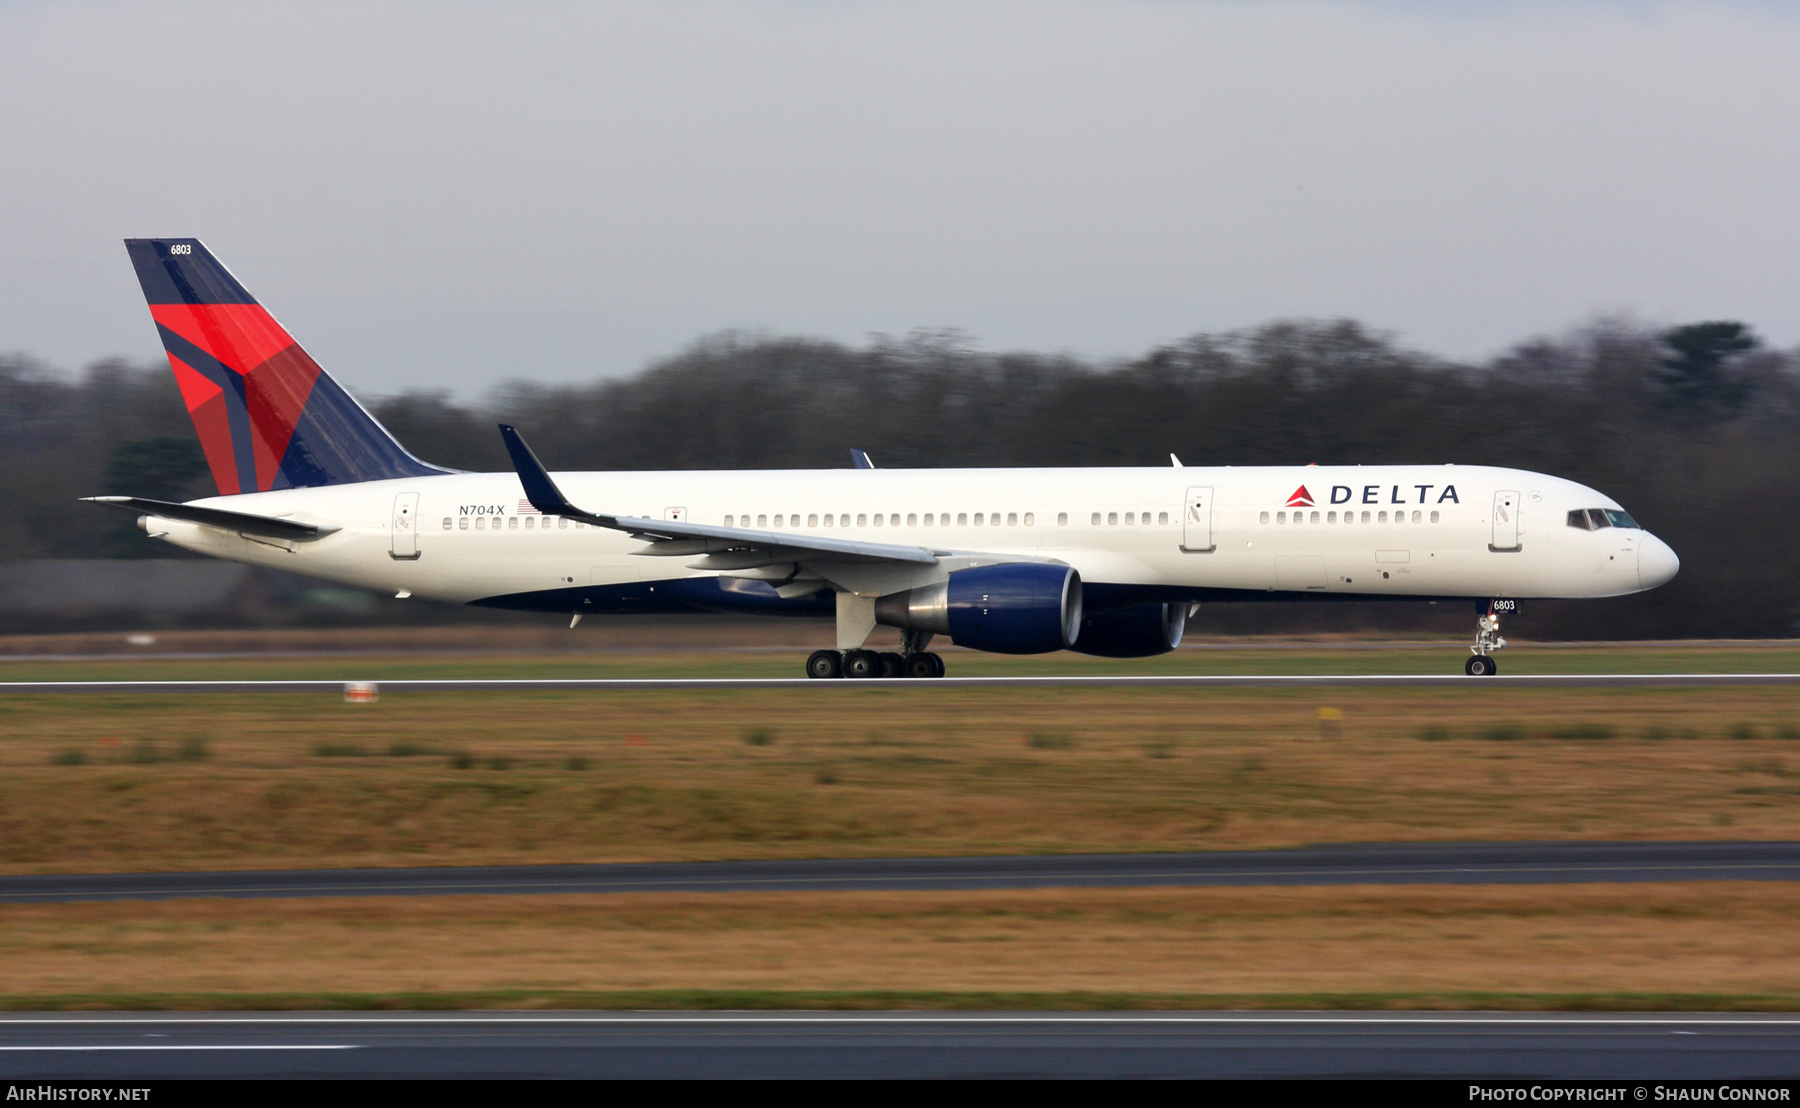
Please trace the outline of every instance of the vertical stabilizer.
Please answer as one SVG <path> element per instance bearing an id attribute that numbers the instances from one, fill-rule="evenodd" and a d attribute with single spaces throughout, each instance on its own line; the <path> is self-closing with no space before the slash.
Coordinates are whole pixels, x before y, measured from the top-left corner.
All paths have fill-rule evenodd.
<path id="1" fill-rule="evenodd" d="M 198 239 L 126 239 L 128 251 L 220 494 L 229 494 L 429 475 L 450 472 L 414 459 L 362 406 L 318 366 Z"/>

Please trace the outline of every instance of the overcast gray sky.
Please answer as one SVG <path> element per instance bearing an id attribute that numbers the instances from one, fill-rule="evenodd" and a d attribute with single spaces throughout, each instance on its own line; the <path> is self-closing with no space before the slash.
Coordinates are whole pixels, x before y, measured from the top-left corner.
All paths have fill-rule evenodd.
<path id="1" fill-rule="evenodd" d="M 71 367 L 101 356 L 161 357 L 119 239 L 139 235 L 199 235 L 329 370 L 364 392 L 437 385 L 470 394 L 507 377 L 571 380 L 632 371 L 705 333 L 731 326 L 841 337 L 957 326 L 986 346 L 1127 355 L 1196 330 L 1233 328 L 1280 316 L 1354 316 L 1442 354 L 1475 357 L 1606 311 L 1658 321 L 1740 317 L 1782 346 L 1800 342 L 1800 16 L 1791 4 L 1010 2 L 305 3 L 0 4 L 0 345 Z"/>

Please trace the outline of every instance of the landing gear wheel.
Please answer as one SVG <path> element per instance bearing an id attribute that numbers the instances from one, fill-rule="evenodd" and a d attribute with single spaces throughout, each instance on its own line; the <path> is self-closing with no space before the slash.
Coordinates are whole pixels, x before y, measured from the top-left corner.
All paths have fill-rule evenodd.
<path id="1" fill-rule="evenodd" d="M 905 658 L 904 669 L 904 677 L 920 679 L 933 678 L 941 675 L 941 662 L 935 660 L 937 656 L 927 653 L 915 653 Z"/>
<path id="2" fill-rule="evenodd" d="M 843 662 L 843 676 L 854 679 L 867 679 L 881 676 L 883 667 L 879 655 L 872 651 L 862 650 L 854 650 L 845 654 Z"/>
<path id="3" fill-rule="evenodd" d="M 883 652 L 878 655 L 881 666 L 880 677 L 885 678 L 897 678 L 903 676 L 905 660 L 900 654 L 892 652 Z"/>
<path id="4" fill-rule="evenodd" d="M 945 676 L 946 670 L 942 657 L 934 653 L 925 653 L 924 657 L 929 658 L 933 669 L 932 677 L 941 678 Z"/>
<path id="5" fill-rule="evenodd" d="M 843 659 L 839 652 L 832 650 L 819 650 L 810 655 L 805 665 L 805 670 L 808 677 L 818 679 L 831 679 L 843 676 Z"/>
<path id="6" fill-rule="evenodd" d="M 1465 674 L 1472 676 L 1490 676 L 1497 673 L 1497 661 L 1489 656 L 1473 655 L 1465 662 Z"/>

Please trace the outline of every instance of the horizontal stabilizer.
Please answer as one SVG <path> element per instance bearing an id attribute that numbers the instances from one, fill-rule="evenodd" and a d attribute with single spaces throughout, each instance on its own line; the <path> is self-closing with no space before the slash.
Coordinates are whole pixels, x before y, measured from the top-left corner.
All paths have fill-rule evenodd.
<path id="1" fill-rule="evenodd" d="M 304 523 L 295 520 L 150 499 L 120 496 L 84 497 L 86 501 L 157 517 L 193 523 L 245 534 L 296 541 L 317 539 L 339 531 L 337 527 Z"/>

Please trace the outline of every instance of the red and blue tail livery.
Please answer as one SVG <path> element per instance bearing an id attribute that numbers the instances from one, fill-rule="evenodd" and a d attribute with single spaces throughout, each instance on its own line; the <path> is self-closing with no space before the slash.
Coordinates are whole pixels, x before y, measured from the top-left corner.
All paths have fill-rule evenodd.
<path id="1" fill-rule="evenodd" d="M 220 495 L 423 476 L 450 472 L 413 458 L 367 411 L 325 372 L 197 239 L 126 239 L 126 245 Z"/>

